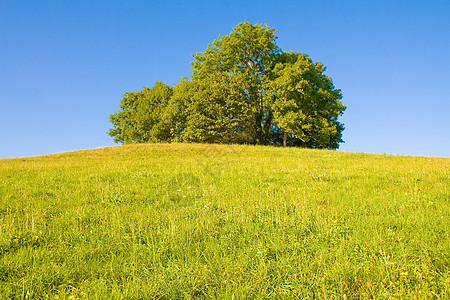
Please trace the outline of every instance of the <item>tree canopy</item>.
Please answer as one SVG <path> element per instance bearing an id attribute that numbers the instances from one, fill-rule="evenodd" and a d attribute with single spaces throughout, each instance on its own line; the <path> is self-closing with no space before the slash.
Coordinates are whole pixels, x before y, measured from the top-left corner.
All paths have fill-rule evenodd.
<path id="1" fill-rule="evenodd" d="M 343 125 L 337 120 L 346 108 L 341 101 L 342 97 L 341 91 L 335 88 L 330 77 L 324 74 L 326 68 L 319 62 L 314 63 L 308 55 L 295 52 L 283 52 L 276 44 L 275 30 L 267 25 L 255 25 L 245 22 L 237 25 L 228 36 L 219 36 L 204 52 L 193 55 L 193 71 L 190 80 L 184 78 L 172 87 L 158 82 L 151 88 L 145 87 L 142 91 L 125 93 L 118 111 L 111 115 L 111 121 L 113 125 L 109 132 L 116 142 L 127 143 L 154 142 L 183 142 L 264 144 L 318 148 L 336 149 L 342 141 Z"/>

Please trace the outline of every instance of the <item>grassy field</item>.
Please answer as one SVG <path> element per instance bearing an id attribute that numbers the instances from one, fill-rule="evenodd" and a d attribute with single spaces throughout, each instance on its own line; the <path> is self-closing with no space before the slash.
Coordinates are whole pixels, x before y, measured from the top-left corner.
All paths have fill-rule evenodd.
<path id="1" fill-rule="evenodd" d="M 192 299 L 450 299 L 450 158 L 409 157 L 270 147 L 168 144 L 145 144 L 98 149 L 27 158 L 0 159 L 0 299 Z"/>

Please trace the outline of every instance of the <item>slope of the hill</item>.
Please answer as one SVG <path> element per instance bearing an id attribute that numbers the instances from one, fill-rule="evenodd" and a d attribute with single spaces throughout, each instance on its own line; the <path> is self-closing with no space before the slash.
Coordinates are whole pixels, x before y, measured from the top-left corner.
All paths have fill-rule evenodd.
<path id="1" fill-rule="evenodd" d="M 0 294 L 4 299 L 79 298 L 173 299 L 178 298 L 292 298 L 357 299 L 450 297 L 450 191 L 449 158 L 440 158 L 376 155 L 300 149 L 264 147 L 170 144 L 123 146 L 27 158 L 0 159 Z"/>

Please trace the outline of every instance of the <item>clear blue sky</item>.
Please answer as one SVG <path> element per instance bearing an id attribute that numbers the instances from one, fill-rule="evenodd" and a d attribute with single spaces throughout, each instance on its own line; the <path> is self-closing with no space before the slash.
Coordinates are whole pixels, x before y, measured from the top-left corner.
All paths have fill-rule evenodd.
<path id="1" fill-rule="evenodd" d="M 109 115 L 117 110 L 123 94 L 129 91 L 137 91 L 158 81 L 172 85 L 191 73 L 192 54 L 205 51 L 207 45 L 219 36 L 229 34 L 239 22 L 266 23 L 277 30 L 278 44 L 284 51 L 292 50 L 310 55 L 314 61 L 322 61 L 327 67 L 327 73 L 344 95 L 343 101 L 348 107 L 341 119 L 346 127 L 340 151 L 439 156 L 450 156 L 450 1 L 264 1 L 90 1 L 0 0 L 0 157 L 30 156 L 114 145 L 113 140 L 106 133 L 110 127 Z"/>

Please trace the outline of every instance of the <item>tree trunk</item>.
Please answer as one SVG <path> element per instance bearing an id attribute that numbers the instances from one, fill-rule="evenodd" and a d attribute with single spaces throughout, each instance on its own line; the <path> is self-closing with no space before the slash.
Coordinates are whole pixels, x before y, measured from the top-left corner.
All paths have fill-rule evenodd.
<path id="1" fill-rule="evenodd" d="M 264 118 L 263 133 L 263 141 L 265 145 L 272 142 L 269 139 L 270 125 L 271 127 L 272 121 L 272 112 L 273 111 L 269 110 L 265 119 Z"/>
<path id="2" fill-rule="evenodd" d="M 287 147 L 287 133 L 284 129 L 283 132 L 283 147 Z"/>

